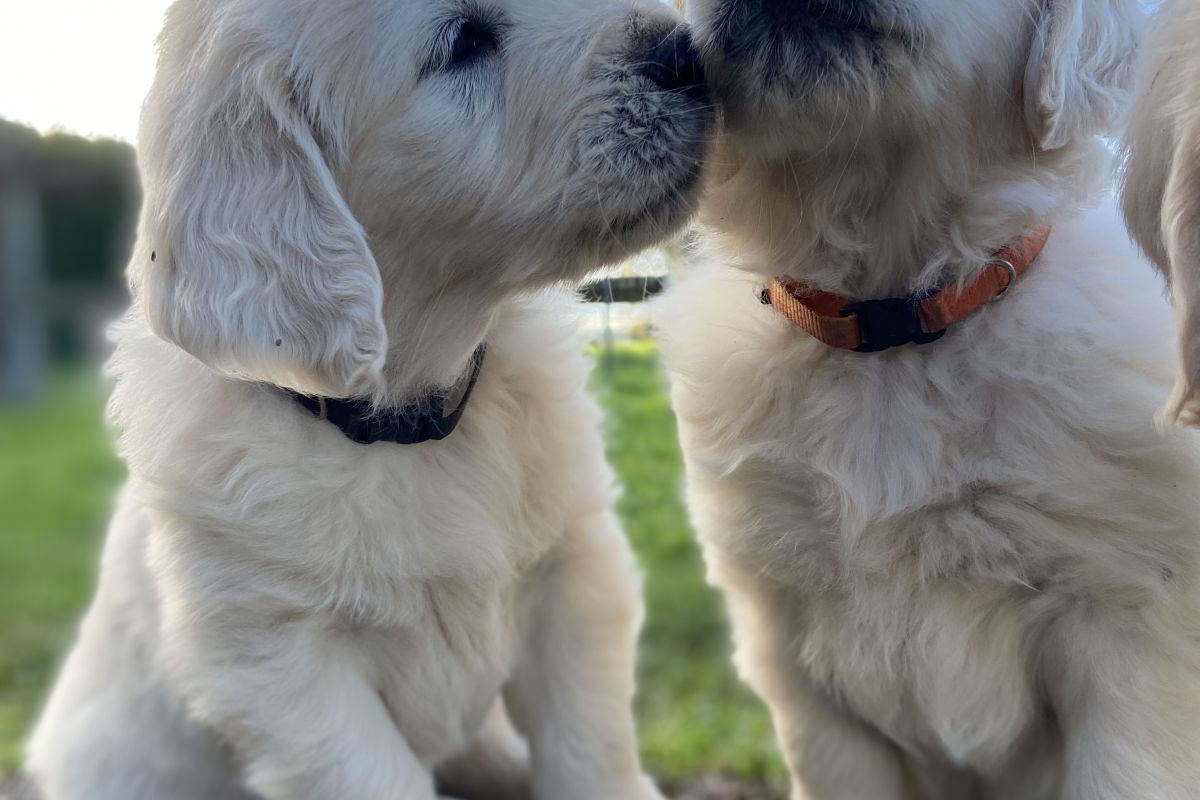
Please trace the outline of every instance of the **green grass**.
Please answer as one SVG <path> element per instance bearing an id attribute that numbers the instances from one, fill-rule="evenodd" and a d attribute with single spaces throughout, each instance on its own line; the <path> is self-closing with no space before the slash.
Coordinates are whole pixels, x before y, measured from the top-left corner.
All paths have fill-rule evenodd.
<path id="1" fill-rule="evenodd" d="M 103 389 L 90 373 L 56 376 L 48 393 L 35 407 L 19 408 L 0 406 L 0 776 L 10 773 L 20 758 L 20 743 L 37 709 L 62 652 L 69 645 L 78 618 L 94 587 L 98 548 L 123 472 L 102 421 Z"/>
<path id="2" fill-rule="evenodd" d="M 682 495 L 682 461 L 665 381 L 652 343 L 631 343 L 617 347 L 606 370 L 602 358 L 594 388 L 607 412 L 608 455 L 625 488 L 618 508 L 626 530 L 640 556 L 646 575 L 647 618 L 640 649 L 638 710 L 643 753 L 647 768 L 670 785 L 678 785 L 701 773 L 725 772 L 742 778 L 779 780 L 782 775 L 769 718 L 763 706 L 738 681 L 729 662 L 727 625 L 718 595 L 704 583 L 702 561 L 688 522 Z"/>
<path id="3" fill-rule="evenodd" d="M 608 414 L 609 456 L 625 487 L 619 511 L 645 568 L 648 614 L 641 647 L 638 711 L 646 766 L 670 785 L 680 785 L 703 773 L 725 772 L 743 778 L 777 780 L 781 774 L 766 711 L 737 681 L 728 660 L 727 632 L 718 596 L 704 585 L 702 564 L 687 522 L 682 500 L 681 460 L 665 384 L 653 345 L 631 344 L 618 346 L 609 364 L 598 369 L 594 387 Z M 46 397 L 35 408 L 0 408 L 0 779 L 18 764 L 21 743 L 94 585 L 98 546 L 123 473 L 102 420 L 103 391 L 90 373 L 58 375 Z"/>

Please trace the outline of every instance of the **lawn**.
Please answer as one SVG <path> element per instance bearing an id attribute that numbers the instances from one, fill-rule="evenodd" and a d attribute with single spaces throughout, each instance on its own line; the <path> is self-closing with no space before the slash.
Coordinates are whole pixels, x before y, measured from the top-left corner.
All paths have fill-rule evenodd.
<path id="1" fill-rule="evenodd" d="M 37 405 L 22 409 L 0 406 L 0 776 L 10 772 L 19 759 L 21 739 L 35 712 L 61 653 L 70 642 L 77 619 L 88 600 L 94 584 L 99 542 L 123 473 L 101 420 L 104 392 L 95 371 L 57 375 L 48 394 Z"/>
<path id="2" fill-rule="evenodd" d="M 647 616 L 640 652 L 638 706 L 642 747 L 647 768 L 672 787 L 679 787 L 697 775 L 722 772 L 748 779 L 777 779 L 782 773 L 777 758 L 769 718 L 764 708 L 738 681 L 729 662 L 727 625 L 718 595 L 704 583 L 702 561 L 687 519 L 682 496 L 682 462 L 664 377 L 658 367 L 657 351 L 650 343 L 632 343 L 617 347 L 608 370 L 602 362 L 595 376 L 596 393 L 607 411 L 608 455 L 625 488 L 618 510 L 644 567 Z"/>
<path id="3" fill-rule="evenodd" d="M 608 412 L 609 456 L 625 487 L 619 510 L 645 568 L 648 611 L 640 658 L 639 717 L 646 766 L 670 787 L 682 787 L 701 775 L 723 773 L 746 779 L 777 781 L 781 775 L 768 718 L 762 707 L 737 681 L 728 662 L 726 628 L 718 597 L 704 585 L 702 564 L 687 523 L 681 496 L 681 461 L 664 381 L 653 345 L 637 343 L 619 346 L 597 372 L 594 389 Z M 49 395 L 33 409 L 0 408 L 0 777 L 12 772 L 19 760 L 20 743 L 92 589 L 99 543 L 122 473 L 101 420 L 103 391 L 95 380 L 73 372 L 57 376 Z"/>

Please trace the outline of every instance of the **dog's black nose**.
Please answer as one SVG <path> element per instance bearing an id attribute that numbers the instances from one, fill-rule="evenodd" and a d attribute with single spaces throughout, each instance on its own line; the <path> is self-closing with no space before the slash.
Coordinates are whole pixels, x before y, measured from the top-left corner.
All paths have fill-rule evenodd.
<path id="1" fill-rule="evenodd" d="M 642 71 L 649 78 L 665 90 L 683 93 L 697 99 L 702 99 L 707 91 L 704 75 L 699 56 L 694 47 L 690 35 L 684 30 L 680 29 L 661 37 L 652 47 L 646 56 Z"/>

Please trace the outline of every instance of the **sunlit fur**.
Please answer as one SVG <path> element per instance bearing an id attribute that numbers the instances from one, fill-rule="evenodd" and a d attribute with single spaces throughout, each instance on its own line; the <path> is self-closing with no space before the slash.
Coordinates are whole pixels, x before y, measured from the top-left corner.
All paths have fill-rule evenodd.
<path id="1" fill-rule="evenodd" d="M 1185 430 L 1157 431 L 1152 418 L 1170 387 L 1172 322 L 1160 281 L 1131 244 L 1112 201 L 1106 148 L 1095 136 L 1111 129 L 1127 98 L 1131 56 L 1140 33 L 1137 4 L 1120 0 L 955 0 L 793 1 L 790 9 L 865 14 L 864 26 L 906 26 L 906 43 L 863 58 L 864 42 L 852 36 L 828 70 L 761 82 L 762 65 L 786 53 L 832 44 L 787 40 L 788 27 L 763 26 L 765 46 L 731 60 L 713 34 L 713 15 L 751 0 L 696 0 L 691 9 L 728 122 L 707 207 L 708 246 L 671 292 L 659 313 L 688 472 L 689 502 L 713 582 L 723 589 L 732 616 L 739 669 L 770 707 L 798 800 L 1192 800 L 1200 783 L 1200 489 L 1200 450 Z M 782 273 L 855 299 L 893 297 L 975 276 L 995 250 L 1039 222 L 1055 226 L 1045 253 L 1007 296 L 957 325 L 938 343 L 875 354 L 835 351 L 814 340 L 757 298 L 767 279 Z"/>
<path id="2" fill-rule="evenodd" d="M 587 368 L 562 296 L 530 294 L 642 247 L 682 226 L 692 208 L 709 111 L 700 100 L 662 90 L 640 72 L 652 47 L 677 28 L 678 16 L 654 2 L 386 0 L 180 0 L 168 14 L 155 86 L 146 107 L 139 152 L 147 199 L 130 272 L 136 304 L 114 330 L 112 419 L 130 475 L 109 532 L 97 595 L 30 743 L 28 765 L 46 800 L 432 800 L 438 791 L 473 800 L 652 800 L 661 797 L 639 768 L 632 715 L 634 645 L 641 609 L 635 564 L 612 514 L 613 477 L 604 463 L 597 410 L 584 392 Z M 278 387 L 332 394 L 359 393 L 393 405 L 458 381 L 481 340 L 489 345 L 479 384 L 456 433 L 441 443 L 361 446 L 301 408 Z M 464 16 L 493 23 L 500 47 L 454 68 L 436 55 L 454 38 L 445 26 Z"/>
<path id="3" fill-rule="evenodd" d="M 1196 45 L 1200 32 L 1200 6 L 1192 0 L 1169 0 L 1158 11 L 1139 64 L 1137 100 L 1126 137 L 1127 156 L 1123 198 L 1124 209 L 1130 228 L 1148 255 L 1170 280 L 1179 328 L 1180 367 L 1175 389 L 1165 409 L 1165 418 L 1193 426 L 1200 425 L 1200 273 L 1200 49 Z"/>

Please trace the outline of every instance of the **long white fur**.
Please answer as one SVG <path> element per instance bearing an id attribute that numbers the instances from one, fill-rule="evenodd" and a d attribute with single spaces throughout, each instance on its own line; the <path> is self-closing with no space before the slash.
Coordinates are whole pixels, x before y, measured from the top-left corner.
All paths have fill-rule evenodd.
<path id="1" fill-rule="evenodd" d="M 109 532 L 97 595 L 29 744 L 28 767 L 46 800 L 386 800 L 433 800 L 438 789 L 471 800 L 655 800 L 661 796 L 639 768 L 632 714 L 634 648 L 641 610 L 636 566 L 612 513 L 614 479 L 604 462 L 597 410 L 584 391 L 587 369 L 560 297 L 529 294 L 650 243 L 687 219 L 709 114 L 700 103 L 660 90 L 637 71 L 649 47 L 676 27 L 678 17 L 654 3 L 527 0 L 482 5 L 444 0 L 179 0 L 168 14 L 156 84 L 147 103 L 139 148 L 146 201 L 130 272 L 136 303 L 114 330 L 112 419 L 130 475 Z M 458 381 L 477 345 L 489 346 L 477 389 L 456 433 L 442 443 L 358 445 L 290 399 L 279 387 L 339 395 L 359 393 L 397 404 Z M 482 15 L 500 26 L 501 48 L 464 68 L 447 68 L 442 58 L 455 19 Z"/>
<path id="2" fill-rule="evenodd" d="M 812 40 L 789 41 L 784 26 L 761 26 L 765 45 L 728 57 L 717 21 L 731 0 L 694 0 L 691 10 L 728 123 L 720 150 L 728 180 L 712 189 L 705 210 L 709 244 L 659 309 L 688 474 L 688 498 L 712 579 L 728 599 L 740 672 L 770 706 L 797 800 L 1178 800 L 1200 797 L 1200 450 L 1185 430 L 1157 430 L 1153 413 L 1167 396 L 1172 374 L 1171 313 L 1155 275 L 1130 242 L 1108 193 L 1108 152 L 1098 140 L 1124 105 L 1139 16 L 1134 3 L 1112 0 L 995 3 L 991 0 L 893 0 L 829 5 L 872 9 L 881 28 L 904 34 L 869 52 L 825 52 L 823 77 L 792 92 L 784 77 L 802 69 Z M 896 296 L 974 276 L 997 248 L 1039 222 L 1055 225 L 1047 249 L 1018 286 L 931 345 L 868 355 L 831 350 L 758 301 L 769 277 L 782 273 L 858 299 Z"/>
<path id="3" fill-rule="evenodd" d="M 1148 255 L 1170 280 L 1179 328 L 1180 369 L 1174 391 L 1164 411 L 1164 418 L 1192 426 L 1200 425 L 1200 337 L 1196 317 L 1200 291 L 1197 274 L 1200 269 L 1200 50 L 1195 46 L 1200 33 L 1200 6 L 1188 0 L 1168 0 L 1157 12 L 1139 63 L 1136 107 L 1130 115 L 1125 144 L 1127 155 L 1123 197 L 1124 209 L 1130 228 Z"/>

